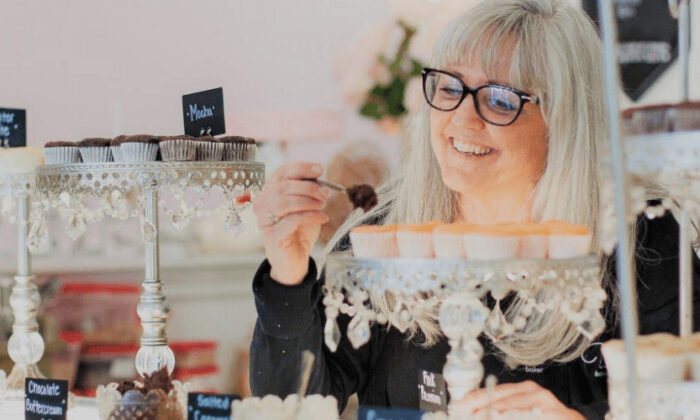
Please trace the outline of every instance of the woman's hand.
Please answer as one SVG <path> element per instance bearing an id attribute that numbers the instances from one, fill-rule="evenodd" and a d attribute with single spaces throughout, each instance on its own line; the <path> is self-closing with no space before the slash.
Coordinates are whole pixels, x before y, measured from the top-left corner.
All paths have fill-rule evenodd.
<path id="1" fill-rule="evenodd" d="M 549 419 L 572 420 L 586 420 L 581 414 L 565 406 L 548 390 L 531 381 L 497 385 L 490 396 L 488 389 L 484 388 L 470 392 L 460 401 L 450 404 L 450 412 L 467 415 L 484 415 L 489 409 L 489 404 L 491 410 L 500 413 L 513 410 L 528 411 L 539 409 L 543 415 L 542 420 Z"/>
<path id="2" fill-rule="evenodd" d="M 298 162 L 281 166 L 266 182 L 261 192 L 253 203 L 253 209 L 263 236 L 266 256 L 271 266 L 271 276 L 275 281 L 287 285 L 295 285 L 302 282 L 308 271 L 308 260 L 312 248 L 319 235 L 321 226 L 329 219 L 322 211 L 330 191 L 311 181 L 302 181 L 303 178 L 318 178 L 323 172 L 321 165 L 307 162 Z"/>

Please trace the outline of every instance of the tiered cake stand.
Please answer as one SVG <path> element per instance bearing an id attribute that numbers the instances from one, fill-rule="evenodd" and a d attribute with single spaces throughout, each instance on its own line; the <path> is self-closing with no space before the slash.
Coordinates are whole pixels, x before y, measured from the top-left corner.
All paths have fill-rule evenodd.
<path id="1" fill-rule="evenodd" d="M 144 163 L 86 163 L 63 165 L 46 165 L 37 170 L 37 189 L 40 193 L 42 214 L 52 207 L 59 210 L 69 235 L 76 237 L 85 231 L 87 223 L 98 221 L 107 216 L 122 218 L 139 217 L 145 246 L 145 276 L 143 290 L 137 310 L 143 327 L 140 348 L 136 356 L 136 370 L 141 375 L 152 374 L 165 366 L 171 374 L 175 364 L 174 354 L 168 346 L 166 330 L 169 311 L 159 273 L 159 228 L 158 211 L 159 205 L 175 226 L 181 228 L 193 217 L 205 217 L 218 214 L 226 217 L 225 228 L 235 233 L 241 226 L 240 212 L 249 208 L 251 199 L 259 192 L 264 182 L 264 164 L 256 162 L 148 162 Z M 39 243 L 46 232 L 45 226 L 39 226 L 34 232 Z M 211 201 L 220 203 L 212 208 Z M 214 193 L 220 194 L 220 198 L 213 197 Z"/>
<path id="2" fill-rule="evenodd" d="M 0 199 L 2 199 L 2 213 L 11 221 L 17 224 L 17 271 L 10 301 L 14 318 L 12 334 L 8 342 L 8 352 L 15 365 L 7 378 L 6 389 L 2 399 L 11 400 L 20 400 L 24 398 L 25 377 L 44 378 L 37 365 L 44 352 L 44 343 L 39 331 L 36 316 L 41 302 L 37 287 L 34 283 L 35 277 L 32 273 L 31 258 L 28 246 L 28 235 L 31 224 L 30 219 L 31 208 L 35 194 L 35 172 L 15 174 L 0 174 Z M 6 387 L 3 382 L 0 386 L 0 392 Z M 4 382 L 4 373 L 0 380 Z"/>
<path id="3" fill-rule="evenodd" d="M 477 338 L 482 332 L 494 340 L 502 340 L 525 329 L 533 320 L 553 311 L 559 313 L 585 337 L 593 338 L 603 330 L 605 323 L 600 311 L 606 298 L 600 279 L 600 259 L 594 256 L 566 259 L 483 261 L 440 259 L 360 259 L 344 255 L 329 256 L 327 265 L 324 303 L 327 320 L 324 328 L 325 342 L 331 351 L 336 351 L 341 335 L 336 319 L 340 312 L 352 318 L 346 332 L 347 338 L 356 349 L 370 340 L 370 323 L 389 324 L 403 332 L 409 328 L 418 314 L 429 312 L 438 314 L 439 324 L 451 347 L 443 373 L 453 401 L 457 401 L 469 391 L 478 388 L 483 376 L 482 358 L 483 350 Z M 509 307 L 518 309 L 503 312 L 499 303 L 502 299 L 510 299 Z M 493 308 L 484 303 L 488 294 L 494 300 Z M 391 303 L 387 305 L 376 304 L 383 299 Z"/>
<path id="4" fill-rule="evenodd" d="M 633 223 L 637 215 L 643 213 L 650 218 L 661 216 L 669 209 L 678 209 L 680 271 L 679 288 L 681 337 L 687 337 L 692 333 L 693 293 L 691 236 L 694 229 L 690 222 L 691 218 L 697 221 L 700 214 L 700 131 L 680 131 L 620 138 L 620 122 L 617 98 L 619 89 L 617 79 L 616 32 L 612 0 L 600 0 L 599 5 L 604 45 L 607 100 L 611 125 L 611 157 L 613 170 L 617 241 L 612 238 L 608 229 L 602 229 L 609 234 L 606 243 L 618 245 L 618 276 L 621 295 L 622 329 L 627 355 L 627 372 L 635 372 L 629 375 L 627 381 L 609 383 L 610 417 L 614 419 L 694 419 L 700 417 L 700 382 L 656 383 L 638 383 L 636 377 L 635 337 L 638 333 L 635 280 L 630 257 L 633 253 L 633 244 L 629 243 L 628 226 Z M 681 97 L 687 102 L 688 82 L 689 0 L 669 0 L 672 15 L 679 18 L 679 58 L 682 75 Z M 648 206 L 645 197 L 645 185 L 660 185 L 669 195 L 657 205 Z"/>

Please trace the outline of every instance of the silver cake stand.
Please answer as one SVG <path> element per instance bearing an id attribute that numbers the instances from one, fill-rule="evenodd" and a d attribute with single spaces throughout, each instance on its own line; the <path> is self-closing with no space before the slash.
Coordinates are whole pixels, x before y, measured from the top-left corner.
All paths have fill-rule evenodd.
<path id="1" fill-rule="evenodd" d="M 216 208 L 227 217 L 226 225 L 234 230 L 242 223 L 238 213 L 250 206 L 249 202 L 260 190 L 264 182 L 264 164 L 257 162 L 197 162 L 100 163 L 96 164 L 87 163 L 64 165 L 47 165 L 37 169 L 37 189 L 41 194 L 43 211 L 53 208 L 58 209 L 66 224 L 66 231 L 73 236 L 79 236 L 85 229 L 85 224 L 100 220 L 105 216 L 125 218 L 130 217 L 140 217 L 143 236 L 145 243 L 145 278 L 143 282 L 143 291 L 137 309 L 143 328 L 140 348 L 136 356 L 136 368 L 141 377 L 166 367 L 171 374 L 175 364 L 174 354 L 168 345 L 166 330 L 169 308 L 162 290 L 163 284 L 159 275 L 159 230 L 158 205 L 165 206 L 158 197 L 169 192 L 177 203 L 174 210 L 163 208 L 176 226 L 180 227 L 192 217 L 212 215 L 213 211 L 205 211 L 196 204 L 193 208 L 187 204 L 191 199 L 186 196 L 186 191 L 196 195 L 195 201 L 200 204 L 215 191 L 223 195 L 223 204 Z M 130 200 L 136 202 L 136 209 L 129 209 Z M 45 228 L 36 228 L 38 235 L 42 235 Z"/>
<path id="2" fill-rule="evenodd" d="M 4 399 L 22 399 L 24 395 L 25 380 L 27 377 L 44 378 L 37 365 L 44 352 L 44 343 L 39 331 L 37 316 L 41 301 L 37 287 L 34 283 L 35 277 L 32 273 L 31 258 L 28 246 L 28 235 L 31 224 L 30 211 L 35 191 L 35 172 L 20 174 L 0 174 L 0 197 L 3 201 L 2 206 L 10 221 L 15 222 L 17 226 L 17 272 L 10 300 L 10 305 L 13 311 L 14 321 L 11 337 L 8 341 L 8 353 L 15 365 L 7 378 L 5 394 Z M 5 386 L 0 384 L 0 391 Z"/>
<path id="3" fill-rule="evenodd" d="M 631 372 L 626 380 L 609 383 L 610 419 L 697 418 L 700 408 L 698 381 L 690 382 L 654 384 L 637 382 L 636 371 L 635 338 L 639 334 L 636 292 L 636 283 L 631 256 L 634 255 L 634 243 L 630 243 L 628 228 L 642 212 L 649 218 L 661 216 L 669 209 L 681 210 L 676 216 L 679 222 L 679 269 L 680 333 L 683 338 L 692 334 L 692 238 L 691 214 L 697 220 L 700 210 L 700 131 L 684 131 L 624 137 L 620 136 L 620 118 L 618 106 L 619 73 L 616 44 L 618 37 L 612 0 L 599 0 L 599 12 L 603 42 L 606 95 L 610 124 L 610 155 L 613 184 L 608 191 L 609 197 L 603 197 L 603 202 L 615 202 L 615 208 L 606 210 L 601 233 L 604 248 L 611 250 L 617 244 L 617 275 L 620 292 L 622 330 L 627 358 L 627 372 Z M 678 19 L 679 63 L 681 70 L 681 102 L 688 101 L 689 71 L 689 0 L 668 0 L 671 15 Z M 659 205 L 647 206 L 645 187 L 656 184 L 668 193 Z"/>
<path id="4" fill-rule="evenodd" d="M 412 327 L 418 314 L 432 313 L 438 315 L 439 324 L 451 347 L 443 372 L 454 402 L 470 391 L 478 388 L 483 377 L 482 348 L 477 338 L 483 333 L 494 341 L 503 340 L 521 332 L 542 317 L 554 311 L 560 314 L 587 338 L 594 338 L 605 328 L 605 322 L 600 311 L 606 298 L 600 279 L 600 258 L 593 256 L 569 259 L 485 261 L 476 261 L 457 259 L 410 259 L 406 258 L 360 259 L 345 255 L 331 255 L 327 263 L 323 302 L 327 319 L 324 328 L 325 343 L 332 352 L 336 350 L 341 338 L 337 318 L 340 312 L 351 317 L 345 335 L 356 349 L 370 341 L 370 323 L 387 324 L 403 332 Z M 510 310 L 504 312 L 499 303 L 508 298 Z M 491 308 L 486 303 L 487 294 L 495 303 Z"/>

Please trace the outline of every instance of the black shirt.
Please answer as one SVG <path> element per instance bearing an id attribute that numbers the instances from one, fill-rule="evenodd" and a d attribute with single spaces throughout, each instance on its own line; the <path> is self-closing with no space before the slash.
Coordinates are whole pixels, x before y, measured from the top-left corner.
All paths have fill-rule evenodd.
<path id="1" fill-rule="evenodd" d="M 344 335 L 350 318 L 342 314 L 337 318 L 343 336 L 335 354 L 324 345 L 323 332 L 325 317 L 321 289 L 323 278 L 318 282 L 316 266 L 311 259 L 306 279 L 298 286 L 284 286 L 271 279 L 269 262 L 265 261 L 258 270 L 253 283 L 258 319 L 251 348 L 250 371 L 251 386 L 254 395 L 274 394 L 283 397 L 296 391 L 301 350 L 310 350 L 317 356 L 307 392 L 336 396 L 342 410 L 352 393 L 357 393 L 361 404 L 366 405 L 419 408 L 418 378 L 421 371 L 441 373 L 450 347 L 444 338 L 428 349 L 420 345 L 420 337 L 410 340 L 396 329 L 377 324 L 372 325 L 370 342 L 355 350 Z M 608 409 L 606 372 L 599 343 L 620 336 L 615 307 L 609 298 L 606 311 L 607 329 L 586 351 L 580 358 L 565 364 L 551 363 L 540 366 L 509 369 L 495 353 L 489 341 L 483 336 L 480 340 L 484 348 L 484 377 L 494 374 L 500 383 L 531 380 L 548 389 L 564 404 L 580 412 L 588 418 L 602 418 Z M 636 264 L 640 333 L 666 332 L 678 333 L 679 326 L 678 277 L 678 226 L 671 214 L 654 220 L 639 219 Z M 694 326 L 700 326 L 700 261 L 693 253 L 694 303 Z M 615 275 L 614 262 L 608 268 L 610 276 Z"/>

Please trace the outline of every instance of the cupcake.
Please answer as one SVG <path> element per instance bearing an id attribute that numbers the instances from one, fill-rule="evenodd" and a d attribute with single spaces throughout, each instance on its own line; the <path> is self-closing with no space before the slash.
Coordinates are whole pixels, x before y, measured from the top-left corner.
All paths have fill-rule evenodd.
<path id="1" fill-rule="evenodd" d="M 112 153 L 113 160 L 116 162 L 123 162 L 122 157 L 121 159 L 120 147 L 119 147 L 121 143 L 127 136 L 123 135 L 119 135 L 111 140 L 110 143 L 110 149 Z"/>
<path id="2" fill-rule="evenodd" d="M 589 228 L 585 226 L 562 221 L 552 220 L 544 223 L 548 231 L 548 250 L 549 258 L 555 259 L 572 258 L 588 255 L 590 253 L 592 241 L 592 234 Z"/>
<path id="3" fill-rule="evenodd" d="M 691 380 L 698 382 L 700 382 L 700 333 L 696 333 L 685 339 L 686 341 L 688 356 L 690 367 L 690 372 Z"/>
<path id="4" fill-rule="evenodd" d="M 57 164 L 63 164 L 80 163 L 80 152 L 77 143 L 58 141 L 56 142 L 49 142 L 45 144 L 43 152 L 44 154 L 46 164 L 50 165 Z"/>
<path id="5" fill-rule="evenodd" d="M 145 162 L 156 161 L 159 149 L 159 140 L 156 136 L 141 134 L 140 135 L 126 136 L 120 136 L 118 145 L 119 153 L 119 161 L 132 163 L 139 162 Z"/>
<path id="6" fill-rule="evenodd" d="M 109 162 L 113 161 L 110 145 L 111 140 L 106 138 L 89 138 L 83 140 L 78 144 L 81 157 L 83 162 L 90 163 L 98 163 Z"/>
<path id="7" fill-rule="evenodd" d="M 474 226 L 466 231 L 463 237 L 465 253 L 467 258 L 473 260 L 504 260 L 517 258 L 519 253 L 520 238 L 512 227 L 507 225 L 492 225 L 490 226 Z"/>
<path id="8" fill-rule="evenodd" d="M 660 104 L 631 108 L 622 112 L 623 129 L 625 134 L 638 135 L 679 131 L 694 130 L 700 130 L 700 102 L 684 102 L 676 104 Z"/>
<path id="9" fill-rule="evenodd" d="M 686 364 L 687 360 L 684 343 L 676 336 L 666 333 L 659 333 L 637 337 L 635 350 L 637 377 L 643 381 L 664 381 L 673 382 L 684 381 L 686 374 Z M 628 376 L 627 362 L 624 341 L 616 338 L 603 344 L 601 350 L 604 357 L 610 382 L 625 380 Z"/>
<path id="10" fill-rule="evenodd" d="M 398 256 L 398 248 L 396 238 L 396 225 L 377 226 L 375 225 L 363 225 L 355 228 L 349 233 L 354 255 L 356 258 L 389 258 Z"/>
<path id="11" fill-rule="evenodd" d="M 461 223 L 455 223 L 451 224 L 446 224 L 435 227 L 433 231 L 433 247 L 436 258 L 465 258 L 466 254 L 464 248 L 464 244 L 463 235 L 471 231 L 476 225 Z"/>
<path id="12" fill-rule="evenodd" d="M 43 165 L 45 161 L 43 151 L 41 147 L 28 146 L 22 147 L 6 148 L 0 147 L 0 174 L 27 174 L 35 171 L 37 167 Z"/>
<path id="13" fill-rule="evenodd" d="M 249 160 L 250 143 L 247 138 L 239 136 L 227 136 L 216 140 L 224 145 L 223 154 L 223 161 L 245 161 Z"/>
<path id="14" fill-rule="evenodd" d="M 196 144 L 196 161 L 221 161 L 223 156 L 224 144 L 217 141 L 211 136 L 197 137 Z"/>
<path id="15" fill-rule="evenodd" d="M 160 138 L 159 144 L 163 162 L 164 161 L 193 161 L 196 157 L 196 145 L 195 138 L 187 135 L 182 135 L 178 136 L 169 136 Z"/>
<path id="16" fill-rule="evenodd" d="M 247 155 L 246 160 L 249 161 L 255 161 L 256 158 L 257 144 L 255 139 L 248 137 L 246 137 L 247 147 L 246 146 L 247 151 Z"/>
<path id="17" fill-rule="evenodd" d="M 514 228 L 520 238 L 520 243 L 518 255 L 518 258 L 527 259 L 542 259 L 547 258 L 548 250 L 548 230 L 546 226 L 542 224 L 529 222 L 531 223 L 524 223 L 516 224 Z"/>
<path id="18" fill-rule="evenodd" d="M 399 225 L 397 228 L 397 242 L 400 256 L 408 258 L 435 258 L 433 246 L 433 230 L 443 223 L 435 221 L 421 224 L 413 224 Z"/>

